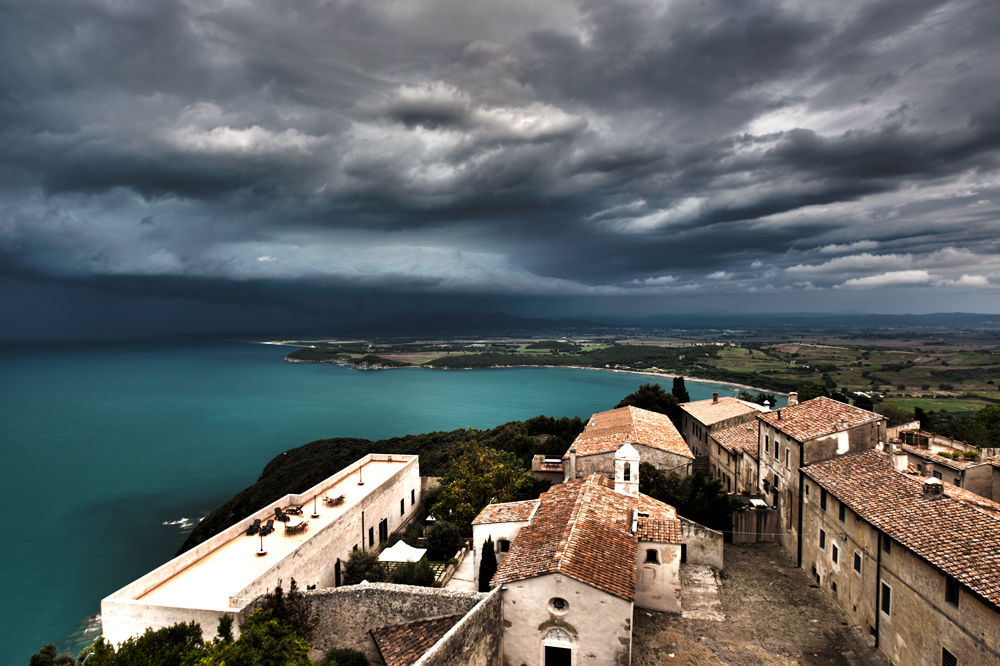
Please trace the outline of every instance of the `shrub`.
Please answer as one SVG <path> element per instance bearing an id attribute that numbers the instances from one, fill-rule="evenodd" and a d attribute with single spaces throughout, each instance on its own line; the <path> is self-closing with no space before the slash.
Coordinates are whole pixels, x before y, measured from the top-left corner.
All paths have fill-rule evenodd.
<path id="1" fill-rule="evenodd" d="M 392 574 L 390 582 L 397 584 L 428 587 L 432 586 L 435 581 L 435 575 L 425 557 L 417 562 L 406 562 L 399 564 Z"/>
<path id="2" fill-rule="evenodd" d="M 497 562 L 494 547 L 494 543 L 490 535 L 483 545 L 480 566 L 478 592 L 486 592 L 490 591 L 489 584 L 497 569 Z"/>
<path id="3" fill-rule="evenodd" d="M 369 666 L 369 663 L 363 653 L 358 650 L 334 648 L 326 653 L 324 657 L 316 666 Z"/>
<path id="4" fill-rule="evenodd" d="M 453 523 L 445 521 L 439 521 L 427 529 L 428 557 L 432 560 L 443 561 L 455 554 L 461 547 L 463 539 L 460 527 Z"/>
<path id="5" fill-rule="evenodd" d="M 385 582 L 389 576 L 384 564 L 378 561 L 379 550 L 354 550 L 344 565 L 343 579 L 344 585 L 353 585 L 358 584 L 365 580 L 369 582 Z"/>

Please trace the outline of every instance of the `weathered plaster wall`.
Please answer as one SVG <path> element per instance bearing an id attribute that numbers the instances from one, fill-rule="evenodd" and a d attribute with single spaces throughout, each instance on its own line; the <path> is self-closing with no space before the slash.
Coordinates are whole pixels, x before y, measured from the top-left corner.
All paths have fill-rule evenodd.
<path id="1" fill-rule="evenodd" d="M 635 606 L 659 611 L 681 613 L 681 595 L 680 568 L 681 550 L 679 545 L 645 542 L 640 542 L 637 551 L 636 587 Z M 656 563 L 649 562 L 648 551 L 656 552 Z"/>
<path id="2" fill-rule="evenodd" d="M 803 568 L 812 575 L 814 567 L 820 578 L 820 587 L 828 592 L 850 619 L 867 633 L 874 631 L 878 614 L 879 647 L 893 663 L 936 666 L 942 662 L 942 647 L 955 655 L 959 664 L 1000 663 L 1000 610 L 962 585 L 957 608 L 945 600 L 945 574 L 896 541 L 891 541 L 890 552 L 880 551 L 878 531 L 847 508 L 844 522 L 839 519 L 839 500 L 828 493 L 826 511 L 821 508 L 821 491 L 818 485 L 807 479 L 808 494 L 805 498 L 803 518 Z M 881 610 L 880 587 L 883 582 L 891 589 L 889 613 Z M 861 556 L 861 573 L 854 569 L 854 554 Z M 820 548 L 820 529 L 826 533 L 825 546 Z M 833 546 L 838 550 L 838 562 L 833 561 Z"/>
<path id="3" fill-rule="evenodd" d="M 885 421 L 880 421 L 858 426 L 805 442 L 805 453 L 804 464 L 827 459 L 847 453 L 877 448 L 880 444 L 884 444 L 886 440 L 885 435 L 886 430 Z"/>
<path id="4" fill-rule="evenodd" d="M 737 482 L 735 492 L 742 493 L 757 493 L 759 485 L 757 475 L 757 460 L 748 453 L 742 452 L 737 475 Z"/>
<path id="5" fill-rule="evenodd" d="M 556 628 L 566 631 L 572 639 L 573 665 L 584 664 L 626 666 L 630 663 L 633 604 L 560 574 L 551 574 L 507 584 L 503 595 L 504 641 L 505 664 L 512 666 L 543 666 L 543 639 L 549 631 Z M 564 599 L 568 604 L 564 611 L 556 611 L 549 602 L 554 598 Z"/>
<path id="6" fill-rule="evenodd" d="M 995 501 L 1000 501 L 1000 468 L 988 463 L 974 466 L 965 470 L 965 486 L 968 490 L 988 499 Z"/>
<path id="7" fill-rule="evenodd" d="M 746 511 L 733 514 L 733 532 L 732 539 L 733 543 L 756 543 L 780 541 L 779 532 L 781 528 L 779 512 L 769 508 L 751 508 Z"/>
<path id="8" fill-rule="evenodd" d="M 502 590 L 497 588 L 486 597 L 421 658 L 413 666 L 503 666 L 503 615 Z"/>
<path id="9" fill-rule="evenodd" d="M 720 570 L 724 567 L 723 555 L 724 551 L 724 538 L 723 533 L 705 527 L 693 521 L 680 517 L 682 528 L 682 541 L 686 546 L 686 562 L 690 564 L 699 564 L 708 565 Z"/>
<path id="10" fill-rule="evenodd" d="M 363 652 L 371 664 L 384 664 L 369 631 L 376 628 L 459 614 L 466 614 L 488 595 L 484 594 L 380 583 L 305 592 L 309 612 L 317 613 L 319 621 L 316 633 L 311 643 L 313 650 L 309 655 L 314 661 L 334 647 L 354 649 Z M 251 605 L 244 612 L 253 611 Z"/>
<path id="11" fill-rule="evenodd" d="M 473 536 L 474 558 L 473 562 L 475 585 L 479 585 L 479 570 L 482 559 L 482 547 L 488 537 L 492 537 L 498 566 L 505 558 L 508 553 L 500 551 L 500 540 L 504 539 L 512 543 L 522 527 L 528 525 L 530 521 L 519 521 L 517 522 L 486 524 L 473 526 Z"/>
<path id="12" fill-rule="evenodd" d="M 638 443 L 634 447 L 640 455 L 640 462 L 649 464 L 666 473 L 675 472 L 682 478 L 687 476 L 690 472 L 694 459 L 646 446 Z M 610 479 L 614 479 L 614 452 L 583 456 L 576 456 L 576 478 L 582 478 L 596 472 Z"/>

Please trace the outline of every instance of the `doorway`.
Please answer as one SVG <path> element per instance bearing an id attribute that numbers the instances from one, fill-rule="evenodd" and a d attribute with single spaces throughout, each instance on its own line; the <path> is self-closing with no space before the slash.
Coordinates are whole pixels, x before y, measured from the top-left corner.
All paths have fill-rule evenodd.
<path id="1" fill-rule="evenodd" d="M 571 649 L 552 646 L 545 646 L 545 666 L 571 666 Z"/>

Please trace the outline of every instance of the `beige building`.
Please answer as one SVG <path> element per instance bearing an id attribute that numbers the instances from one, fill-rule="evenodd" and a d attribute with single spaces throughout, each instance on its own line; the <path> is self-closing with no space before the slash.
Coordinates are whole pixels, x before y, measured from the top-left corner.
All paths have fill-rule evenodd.
<path id="1" fill-rule="evenodd" d="M 1000 501 L 1000 458 L 995 457 L 965 469 L 965 482 L 964 486 L 967 490 L 985 498 L 995 501 Z"/>
<path id="2" fill-rule="evenodd" d="M 721 452 L 708 441 L 713 432 L 730 428 L 753 421 L 759 413 L 766 412 L 768 408 L 736 398 L 720 398 L 718 393 L 713 393 L 710 399 L 682 403 L 681 431 L 692 453 L 699 458 L 707 457 L 709 461 L 709 473 L 716 478 L 723 478 L 725 473 L 720 476 L 715 472 L 722 467 Z M 734 485 L 735 480 L 733 476 L 730 485 Z"/>
<path id="3" fill-rule="evenodd" d="M 800 469 L 814 463 L 857 451 L 885 448 L 886 418 L 878 414 L 842 403 L 826 397 L 818 397 L 789 407 L 759 414 L 758 467 L 759 488 L 779 511 L 783 546 L 794 556 L 798 547 L 799 513 Z"/>
<path id="4" fill-rule="evenodd" d="M 582 478 L 597 473 L 608 478 L 614 478 L 614 466 L 615 454 L 622 445 L 629 444 L 636 450 L 642 462 L 650 464 L 664 472 L 675 472 L 683 477 L 689 473 L 694 457 L 683 438 L 666 415 L 630 406 L 594 414 L 588 422 L 583 433 L 579 435 L 563 457 L 564 480 Z"/>
<path id="5" fill-rule="evenodd" d="M 756 493 L 758 488 L 758 458 L 759 430 L 758 421 L 754 420 L 733 427 L 713 431 L 709 437 L 709 447 L 713 452 L 710 474 L 721 482 L 723 487 L 727 492 L 738 493 Z"/>
<path id="6" fill-rule="evenodd" d="M 511 535 L 514 522 L 519 523 L 509 551 L 491 581 L 491 586 L 503 588 L 503 647 L 505 663 L 534 666 L 589 663 L 626 665 L 630 663 L 634 606 L 680 613 L 680 566 L 682 555 L 682 524 L 674 508 L 638 493 L 638 452 L 626 443 L 618 456 L 615 482 L 596 473 L 554 486 L 542 496 L 532 508 L 522 502 L 508 511 L 489 506 L 477 519 L 474 528 L 476 543 L 485 543 L 487 534 Z"/>
<path id="7" fill-rule="evenodd" d="M 150 627 L 156 630 L 181 622 L 198 621 L 207 640 L 214 638 L 218 621 L 224 614 L 239 618 L 238 613 L 255 598 L 294 578 L 300 587 L 332 588 L 340 585 L 341 566 L 352 550 L 374 547 L 411 518 L 421 498 L 418 456 L 370 454 L 301 494 L 285 496 L 102 600 L 101 613 L 105 639 L 116 645 Z M 303 516 L 292 519 L 300 524 L 274 522 L 275 531 L 264 537 L 246 535 L 254 520 L 274 519 L 276 508 L 302 507 Z M 325 495 L 333 500 L 330 507 L 321 500 Z"/>
<path id="8" fill-rule="evenodd" d="M 1000 664 L 1000 505 L 936 479 L 902 472 L 907 469 L 906 453 L 891 455 L 878 451 L 862 451 L 804 466 L 799 562 L 837 602 L 853 623 L 867 631 L 893 664 L 936 665 Z"/>

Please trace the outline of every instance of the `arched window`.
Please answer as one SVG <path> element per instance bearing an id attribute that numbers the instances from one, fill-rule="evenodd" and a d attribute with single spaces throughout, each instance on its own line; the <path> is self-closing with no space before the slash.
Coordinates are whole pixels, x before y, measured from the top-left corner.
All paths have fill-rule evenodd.
<path id="1" fill-rule="evenodd" d="M 630 481 L 631 473 L 631 463 L 625 463 L 623 467 L 623 481 Z"/>
<path id="2" fill-rule="evenodd" d="M 557 643 L 567 645 L 572 645 L 572 639 L 569 633 L 563 629 L 559 628 L 554 628 L 549 630 L 545 636 L 544 640 L 549 643 Z"/>
<path id="3" fill-rule="evenodd" d="M 654 549 L 647 549 L 646 554 L 645 563 L 652 564 L 659 564 L 657 551 Z"/>

